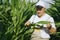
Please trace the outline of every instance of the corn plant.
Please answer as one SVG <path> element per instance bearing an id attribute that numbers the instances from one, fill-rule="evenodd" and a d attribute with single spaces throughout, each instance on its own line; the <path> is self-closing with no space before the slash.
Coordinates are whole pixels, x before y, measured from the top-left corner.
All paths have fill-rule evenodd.
<path id="1" fill-rule="evenodd" d="M 9 0 L 4 0 L 0 6 L 0 22 L 2 25 L 4 27 L 2 28 L 4 32 L 2 32 L 0 33 L 1 35 L 0 35 L 0 38 L 1 40 L 29 40 L 29 38 L 32 32 L 31 29 L 29 29 L 24 26 L 24 23 L 27 21 L 27 19 L 29 19 L 29 17 L 34 13 L 33 10 L 34 10 L 34 6 L 32 5 L 32 3 L 29 2 L 27 4 L 25 0 L 24 1 L 21 1 L 21 0 L 11 0 L 11 3 L 9 3 Z M 4 28 L 4 29 L 3 28 Z"/>
<path id="2" fill-rule="evenodd" d="M 32 15 L 36 13 L 34 3 L 28 2 L 27 2 L 24 0 L 25 1 L 17 0 L 10 0 L 12 1 L 8 0 L 3 0 L 5 1 L 1 0 L 0 1 L 0 40 L 30 40 L 31 35 L 33 31 L 34 30 L 30 28 L 25 26 L 24 23 L 25 25 L 25 23 L 31 16 Z M 47 24 L 49 22 L 45 22 L 41 21 L 43 22 L 38 22 L 38 24 L 43 23 L 43 24 Z M 58 35 L 56 35 L 57 37 L 56 38 L 60 38 L 59 33 L 60 35 L 60 32 L 55 33 Z M 50 8 L 48 11 L 48 13 L 52 13 L 53 13 Z M 51 8 L 56 11 L 55 8 L 56 7 Z M 54 17 L 56 17 L 51 14 L 49 15 L 52 15 Z M 36 24 L 33 25 L 34 27 Z M 52 38 L 51 40 L 53 40 Z M 52 37 L 54 38 L 53 36 Z M 56 39 L 54 39 L 54 40 L 55 40 Z M 31 26 L 32 26 L 32 25 L 31 25 Z"/>
<path id="3" fill-rule="evenodd" d="M 60 26 L 60 20 L 59 22 L 60 18 L 59 19 L 60 15 L 60 0 L 55 0 L 55 4 L 54 5 L 53 4 L 51 8 L 47 10 L 47 14 L 48 12 L 50 16 L 51 15 L 54 19 L 56 24 L 57 30 L 57 31 L 56 35 L 51 36 L 51 39 L 49 40 L 58 40 L 56 39 L 60 40 L 60 28 L 59 30 Z"/>

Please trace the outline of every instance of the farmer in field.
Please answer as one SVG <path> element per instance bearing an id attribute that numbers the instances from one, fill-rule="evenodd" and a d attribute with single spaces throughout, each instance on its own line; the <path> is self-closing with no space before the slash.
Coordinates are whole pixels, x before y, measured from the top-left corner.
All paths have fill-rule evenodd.
<path id="1" fill-rule="evenodd" d="M 50 33 L 55 33 L 56 31 L 55 22 L 54 24 L 54 19 L 49 15 L 45 13 L 46 9 L 50 8 L 50 3 L 46 1 L 41 1 L 43 0 L 39 1 L 40 2 L 36 3 L 36 11 L 37 11 L 36 15 L 32 15 L 30 19 L 25 23 L 26 26 L 30 26 L 28 25 L 32 24 L 42 21 L 48 21 L 52 23 L 48 24 L 43 24 L 43 27 L 47 28 L 47 33 L 45 28 L 45 31 L 39 28 L 39 30 L 37 25 L 35 29 L 34 27 L 34 32 L 32 33 L 31 40 L 49 40 L 50 38 L 50 34 L 48 33 L 52 32 Z M 51 3 L 52 3 L 52 2 L 51 1 Z"/>

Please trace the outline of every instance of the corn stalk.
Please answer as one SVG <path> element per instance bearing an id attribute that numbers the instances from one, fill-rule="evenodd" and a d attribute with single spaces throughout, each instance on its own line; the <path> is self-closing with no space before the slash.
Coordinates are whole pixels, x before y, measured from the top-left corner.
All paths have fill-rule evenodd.
<path id="1" fill-rule="evenodd" d="M 31 33 L 33 32 L 33 29 L 32 29 L 28 27 L 28 28 L 24 26 L 24 23 L 30 18 L 33 13 L 34 15 L 36 11 L 35 10 L 34 3 L 27 2 L 26 4 L 25 0 L 24 1 L 18 0 L 12 0 L 10 1 L 12 2 L 8 2 L 11 0 L 5 0 L 2 2 L 2 0 L 0 2 L 0 40 L 30 40 Z M 38 22 L 38 24 L 43 23 L 44 24 L 48 24 L 45 22 Z M 60 33 L 60 32 L 57 32 L 57 35 L 60 39 L 60 36 L 58 36 Z M 53 10 L 57 11 L 55 7 L 51 9 L 53 9 Z M 51 12 L 50 8 L 48 12 L 51 13 L 52 11 Z M 32 25 L 35 26 L 37 24 Z"/>
<path id="2" fill-rule="evenodd" d="M 27 4 L 25 0 L 24 1 L 18 0 L 11 0 L 11 3 L 9 3 L 9 0 L 4 0 L 0 6 L 0 11 L 1 9 L 0 13 L 0 17 L 1 15 L 0 19 L 1 17 L 0 24 L 2 21 L 3 25 L 3 29 L 5 25 L 5 28 L 7 28 L 3 30 L 5 30 L 3 33 L 1 31 L 1 36 L 2 34 L 1 38 L 2 36 L 1 40 L 9 40 L 7 39 L 12 40 L 28 40 L 32 32 L 32 31 L 24 26 L 24 23 L 28 20 L 26 19 L 30 19 L 29 18 L 34 12 L 33 13 L 34 7 L 33 5 L 32 7 L 32 3 L 28 2 Z M 5 35 L 2 35 L 3 34 Z M 3 36 L 4 36 L 4 37 L 3 38 Z M 27 39 L 27 37 L 28 37 L 28 38 Z"/>

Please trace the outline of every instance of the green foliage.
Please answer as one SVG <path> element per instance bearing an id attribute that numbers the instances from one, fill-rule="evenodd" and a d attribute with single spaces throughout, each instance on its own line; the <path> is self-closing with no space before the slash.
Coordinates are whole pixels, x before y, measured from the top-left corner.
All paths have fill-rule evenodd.
<path id="1" fill-rule="evenodd" d="M 24 2 L 26 1 L 16 0 L 11 0 L 11 3 L 9 3 L 9 0 L 4 0 L 0 6 L 0 26 L 1 26 L 0 30 L 1 28 L 0 33 L 0 40 L 29 40 L 29 38 L 33 30 L 29 31 L 31 30 L 27 28 L 24 26 L 24 23 L 27 22 L 25 21 L 29 19 L 29 15 L 30 16 L 35 13 L 32 11 L 34 10 L 34 6 L 32 6 L 32 5 L 29 1 L 29 3 Z M 27 39 L 27 37 L 28 37 L 28 38 Z"/>
<path id="2" fill-rule="evenodd" d="M 55 21 L 60 22 L 60 0 L 55 0 L 55 4 L 54 5 L 53 4 L 51 8 L 47 10 L 47 13 L 53 17 Z"/>
<path id="3" fill-rule="evenodd" d="M 32 27 L 30 28 L 35 28 L 35 26 L 40 26 L 40 29 L 41 27 L 42 29 L 44 24 L 49 24 L 53 22 L 43 21 L 42 21 L 29 25 Z"/>
<path id="4" fill-rule="evenodd" d="M 53 4 L 51 8 L 47 10 L 47 13 L 53 17 L 55 21 L 57 29 L 57 33 L 55 35 L 51 35 L 51 39 L 49 40 L 58 40 L 56 39 L 60 40 L 60 0 L 55 0 L 55 4 L 54 5 Z"/>
<path id="5" fill-rule="evenodd" d="M 26 4 L 25 0 L 24 1 L 18 0 L 11 0 L 11 2 L 8 1 L 10 0 L 3 0 L 5 1 L 0 0 L 0 40 L 30 40 L 31 33 L 33 32 L 33 29 L 29 28 L 30 27 L 25 27 L 24 24 L 31 16 L 32 15 L 36 13 L 36 12 L 35 8 L 34 3 L 27 2 Z M 59 20 L 60 14 L 60 10 L 58 6 L 59 6 L 59 1 L 56 1 L 56 4 L 51 8 L 47 10 L 47 14 L 48 13 L 52 16 L 54 17 L 55 21 L 59 21 L 60 19 Z M 60 39 L 60 28 L 59 30 L 60 26 L 60 23 L 56 23 L 57 29 L 58 29 L 56 35 L 53 35 L 51 39 L 51 40 L 55 40 Z M 44 24 L 49 22 L 37 22 L 40 23 L 44 23 Z M 59 25 L 58 26 L 58 24 L 59 24 Z"/>

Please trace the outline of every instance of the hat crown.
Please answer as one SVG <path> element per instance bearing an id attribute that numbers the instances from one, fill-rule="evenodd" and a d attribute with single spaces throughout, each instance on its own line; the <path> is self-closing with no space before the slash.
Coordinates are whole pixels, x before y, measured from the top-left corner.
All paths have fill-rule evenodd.
<path id="1" fill-rule="evenodd" d="M 41 6 L 47 9 L 51 7 L 51 3 L 52 4 L 55 2 L 52 0 L 40 0 L 40 1 L 36 3 L 36 6 L 40 5 Z"/>

